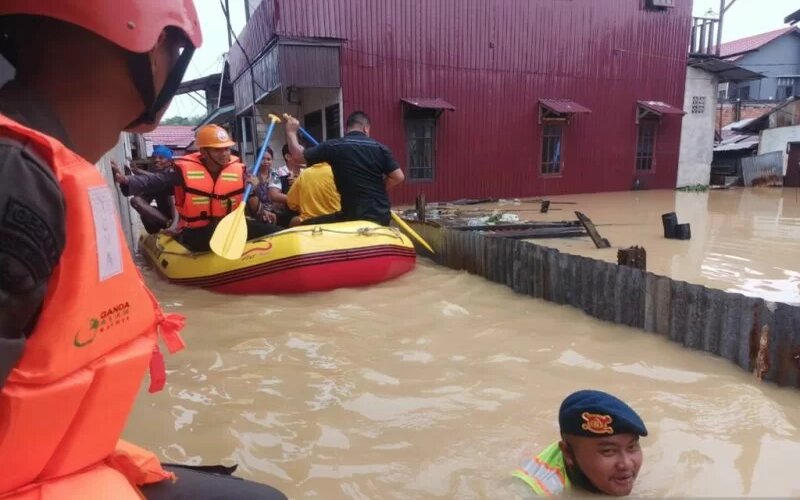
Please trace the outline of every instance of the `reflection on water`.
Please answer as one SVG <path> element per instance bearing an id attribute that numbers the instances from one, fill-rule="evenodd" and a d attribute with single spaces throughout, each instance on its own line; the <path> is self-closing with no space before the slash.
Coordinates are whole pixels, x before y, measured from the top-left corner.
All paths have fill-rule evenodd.
<path id="1" fill-rule="evenodd" d="M 290 297 L 233 297 L 171 286 L 147 276 L 166 308 L 189 316 L 185 336 L 189 349 L 167 360 L 170 372 L 167 389 L 158 395 L 140 394 L 125 437 L 155 450 L 166 460 L 188 463 L 237 462 L 241 475 L 270 483 L 296 498 L 406 499 L 411 498 L 523 498 L 527 492 L 507 476 L 519 459 L 557 439 L 556 409 L 566 393 L 588 387 L 609 390 L 629 401 L 644 417 L 652 434 L 643 441 L 646 460 L 636 492 L 642 495 L 800 495 L 800 478 L 795 472 L 794 458 L 800 455 L 800 394 L 755 383 L 753 377 L 725 361 L 679 347 L 653 335 L 596 321 L 574 310 L 513 294 L 508 288 L 421 262 L 416 271 L 378 287 Z"/>
<path id="2" fill-rule="evenodd" d="M 800 189 L 755 188 L 692 193 L 669 191 L 645 191 L 552 197 L 553 204 L 548 215 L 528 211 L 537 204 L 504 205 L 503 210 L 522 209 L 518 214 L 530 220 L 573 220 L 572 210 L 584 211 L 597 225 L 602 235 L 611 241 L 613 249 L 597 250 L 588 238 L 535 240 L 541 244 L 567 252 L 615 262 L 617 248 L 637 245 L 646 247 L 648 271 L 689 282 L 786 303 L 800 303 L 800 276 L 797 260 L 800 249 Z M 691 223 L 692 238 L 689 242 L 663 239 L 661 213 L 677 212 L 679 222 Z M 576 204 L 557 204 L 567 200 Z"/>

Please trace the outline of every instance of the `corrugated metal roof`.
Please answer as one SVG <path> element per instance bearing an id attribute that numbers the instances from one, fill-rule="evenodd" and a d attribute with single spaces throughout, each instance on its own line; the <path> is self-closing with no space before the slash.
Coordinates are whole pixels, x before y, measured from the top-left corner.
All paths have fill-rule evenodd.
<path id="1" fill-rule="evenodd" d="M 672 106 L 664 102 L 660 101 L 637 101 L 637 104 L 642 107 L 651 112 L 655 113 L 659 115 L 665 114 L 670 115 L 684 115 L 685 113 L 682 109 Z"/>
<path id="2" fill-rule="evenodd" d="M 401 98 L 401 101 L 417 108 L 423 109 L 444 110 L 455 111 L 457 108 L 442 98 L 407 97 L 409 98 Z"/>
<path id="3" fill-rule="evenodd" d="M 754 149 L 758 146 L 760 141 L 758 135 L 733 134 L 726 139 L 714 146 L 713 151 L 715 152 L 732 151 Z"/>
<path id="4" fill-rule="evenodd" d="M 797 11 L 791 14 L 784 19 L 784 23 L 794 24 L 798 22 L 800 22 L 800 10 L 797 10 Z"/>
<path id="5" fill-rule="evenodd" d="M 584 113 L 591 113 L 591 110 L 573 101 L 566 99 L 539 99 L 539 103 L 546 108 L 553 112 L 561 114 Z"/>
<path id="6" fill-rule="evenodd" d="M 792 31 L 797 31 L 797 28 L 791 27 L 786 27 L 780 29 L 748 37 L 721 44 L 720 47 L 720 56 L 723 58 L 730 55 L 739 54 L 756 50 L 778 38 Z M 737 60 L 742 56 L 738 56 L 730 59 Z"/>
<path id="7" fill-rule="evenodd" d="M 175 148 L 184 149 L 194 140 L 194 126 L 170 125 L 160 125 L 154 131 L 143 134 L 146 140 L 155 145 L 164 145 Z"/>

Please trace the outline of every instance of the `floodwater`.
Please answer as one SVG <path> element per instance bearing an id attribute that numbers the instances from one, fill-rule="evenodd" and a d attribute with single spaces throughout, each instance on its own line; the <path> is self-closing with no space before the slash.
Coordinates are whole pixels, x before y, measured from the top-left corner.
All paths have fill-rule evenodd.
<path id="1" fill-rule="evenodd" d="M 514 294 L 508 289 L 474 276 L 437 267 L 422 260 L 414 272 L 375 287 L 296 296 L 226 296 L 169 285 L 144 272 L 166 310 L 188 316 L 184 337 L 189 349 L 167 359 L 169 374 L 167 389 L 156 396 L 141 392 L 124 437 L 157 452 L 164 461 L 192 464 L 239 463 L 239 475 L 277 486 L 292 498 L 345 499 L 498 499 L 531 497 L 508 473 L 524 455 L 536 452 L 557 438 L 557 408 L 568 392 L 584 388 L 605 389 L 623 398 L 641 413 L 651 433 L 643 442 L 645 460 L 634 494 L 642 496 L 800 496 L 796 460 L 800 453 L 800 392 L 759 383 L 752 376 L 724 360 L 682 348 L 651 334 L 594 320 L 573 309 Z"/>
<path id="2" fill-rule="evenodd" d="M 601 235 L 610 241 L 613 248 L 598 250 L 589 238 L 540 239 L 535 242 L 564 252 L 617 262 L 617 249 L 637 245 L 647 249 L 647 271 L 681 280 L 778 302 L 800 303 L 800 189 L 780 188 L 740 188 L 699 193 L 668 191 L 645 191 L 551 197 L 552 203 L 549 214 L 538 214 L 539 204 L 524 203 L 488 204 L 479 207 L 517 213 L 523 220 L 574 220 L 574 210 L 583 211 L 596 224 Z M 661 214 L 676 211 L 680 223 L 691 223 L 692 240 L 687 241 L 663 239 Z"/>

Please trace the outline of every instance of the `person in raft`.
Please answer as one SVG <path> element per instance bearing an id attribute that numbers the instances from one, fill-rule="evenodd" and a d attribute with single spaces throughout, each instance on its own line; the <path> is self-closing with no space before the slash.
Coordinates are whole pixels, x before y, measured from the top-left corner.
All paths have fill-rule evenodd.
<path id="1" fill-rule="evenodd" d="M 594 390 L 581 390 L 570 395 L 562 402 L 559 412 L 559 423 L 561 440 L 550 445 L 536 456 L 524 462 L 511 475 L 524 481 L 538 496 L 548 496 L 560 494 L 566 489 L 576 487 L 592 493 L 614 496 L 626 496 L 631 493 L 643 460 L 639 439 L 647 435 L 647 430 L 640 416 L 627 404 L 610 394 Z"/>
<path id="2" fill-rule="evenodd" d="M 147 234 L 153 234 L 171 227 L 173 222 L 177 222 L 178 215 L 175 207 L 172 188 L 168 187 L 157 192 L 143 194 L 131 197 L 130 204 L 139 214 Z M 173 161 L 173 152 L 165 146 L 159 144 L 153 148 L 152 156 L 153 170 L 132 169 L 138 175 L 148 175 L 152 173 L 175 168 Z M 124 175 L 114 160 L 111 161 L 113 175 L 115 179 Z M 123 195 L 129 196 L 128 185 L 121 185 L 120 189 Z M 154 200 L 157 206 L 151 205 Z"/>
<path id="3" fill-rule="evenodd" d="M 246 180 L 245 166 L 238 157 L 231 155 L 231 147 L 235 144 L 230 138 L 226 130 L 216 125 L 205 125 L 196 132 L 195 144 L 200 151 L 174 160 L 175 168 L 153 173 L 145 176 L 115 176 L 115 180 L 122 185 L 126 185 L 130 195 L 134 196 L 167 188 L 174 188 L 176 208 L 179 216 L 179 241 L 193 252 L 210 252 L 209 243 L 219 221 L 234 210 L 242 201 Z M 248 239 L 253 239 L 277 232 L 280 228 L 264 220 L 246 219 Z"/>
<path id="4" fill-rule="evenodd" d="M 160 337 L 172 353 L 184 347 L 179 335 L 183 319 L 165 314 L 144 283 L 125 244 L 112 190 L 93 164 L 117 143 L 122 130 L 145 132 L 155 128 L 180 83 L 194 51 L 201 44 L 200 24 L 192 0 L 21 0 L 0 2 L 0 53 L 16 69 L 14 79 L 0 90 L 0 472 L 0 499 L 191 499 L 286 499 L 274 488 L 228 476 L 230 469 L 162 465 L 154 454 L 120 439 L 149 366 L 152 392 L 163 389 L 166 372 L 158 341 Z"/>

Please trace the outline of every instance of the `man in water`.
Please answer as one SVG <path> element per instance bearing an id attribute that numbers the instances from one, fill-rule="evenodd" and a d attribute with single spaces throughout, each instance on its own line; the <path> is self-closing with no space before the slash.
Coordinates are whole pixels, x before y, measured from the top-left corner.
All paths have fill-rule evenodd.
<path id="1" fill-rule="evenodd" d="M 346 122 L 346 132 L 344 137 L 329 140 L 317 146 L 307 149 L 300 145 L 297 134 L 300 126 L 297 119 L 288 117 L 285 125 L 288 145 L 293 158 L 309 165 L 320 163 L 327 163 L 331 165 L 336 186 L 341 196 L 341 212 L 308 220 L 304 224 L 313 224 L 357 220 L 367 220 L 388 226 L 391 219 L 390 206 L 387 189 L 404 181 L 404 175 L 388 147 L 378 142 L 370 137 L 370 118 L 363 112 L 357 111 L 350 114 Z"/>
<path id="2" fill-rule="evenodd" d="M 522 464 L 512 475 L 524 481 L 539 496 L 557 495 L 567 488 L 576 487 L 594 493 L 615 496 L 626 496 L 631 493 L 643 459 L 639 438 L 647 435 L 647 430 L 641 418 L 632 408 L 619 399 L 607 393 L 593 390 L 581 390 L 570 395 L 562 402 L 559 412 L 559 421 L 561 440 L 550 445 L 535 457 Z"/>

